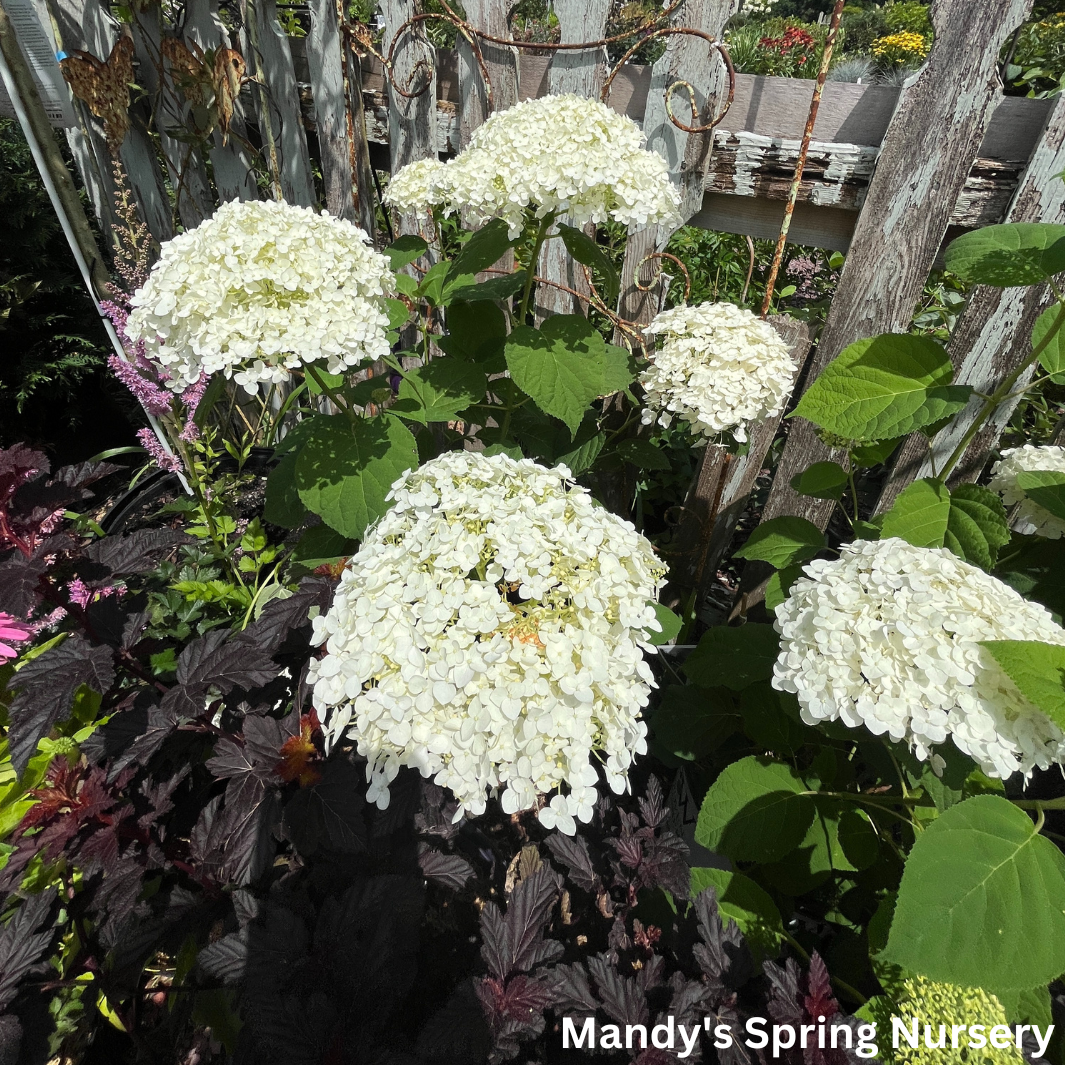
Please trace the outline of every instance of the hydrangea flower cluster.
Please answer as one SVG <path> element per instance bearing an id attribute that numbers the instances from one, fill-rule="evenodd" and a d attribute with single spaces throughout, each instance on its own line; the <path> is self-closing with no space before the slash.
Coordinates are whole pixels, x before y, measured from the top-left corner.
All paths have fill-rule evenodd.
<path id="1" fill-rule="evenodd" d="M 1019 503 L 1014 525 L 1019 532 L 1030 535 L 1035 534 L 1051 539 L 1057 539 L 1065 535 L 1065 522 L 1029 498 L 1017 482 L 1018 474 L 1025 472 L 1047 471 L 1065 474 L 1065 448 L 1058 446 L 1036 446 L 1028 444 L 1021 447 L 1003 451 L 1001 459 L 994 464 L 988 487 L 999 494 L 1006 508 Z"/>
<path id="2" fill-rule="evenodd" d="M 640 375 L 646 394 L 643 423 L 669 425 L 676 416 L 689 423 L 696 434 L 710 439 L 729 429 L 738 441 L 746 440 L 746 424 L 780 413 L 790 391 L 796 368 L 787 346 L 773 327 L 747 310 L 730 303 L 705 302 L 696 306 L 679 306 L 658 314 L 644 332 L 657 339 L 653 363 Z"/>
<path id="3" fill-rule="evenodd" d="M 844 544 L 838 560 L 810 562 L 776 612 L 776 627 L 782 638 L 773 683 L 778 689 L 798 694 L 803 719 L 810 724 L 834 720 L 909 742 L 920 760 L 933 759 L 932 748 L 952 737 L 955 745 L 973 758 L 988 775 L 1002 778 L 1065 761 L 1065 733 L 1025 698 L 979 642 L 1001 640 L 1041 641 L 1065 647 L 1065 632 L 1039 603 L 1027 601 L 1009 586 L 944 549 L 918 548 L 898 538 Z"/>
<path id="4" fill-rule="evenodd" d="M 449 213 L 464 207 L 478 223 L 494 218 L 506 219 L 512 238 L 522 231 L 526 207 L 533 207 L 541 218 L 554 211 L 565 213 L 574 226 L 613 219 L 625 225 L 640 225 L 676 219 L 680 195 L 670 180 L 666 163 L 658 153 L 646 150 L 644 134 L 633 121 L 597 101 L 570 94 L 527 100 L 505 111 L 493 113 L 474 133 L 466 150 L 445 164 L 426 159 L 406 166 L 393 177 L 385 199 L 400 209 L 420 209 L 440 205 Z"/>
<path id="5" fill-rule="evenodd" d="M 125 333 L 132 343 L 144 342 L 146 355 L 160 367 L 168 388 L 179 393 L 219 370 L 253 394 L 261 383 L 281 383 L 302 363 L 326 360 L 330 374 L 388 355 L 387 317 L 379 300 L 393 289 L 388 259 L 373 250 L 365 233 L 350 222 L 281 202 L 235 201 L 222 205 L 209 220 L 165 243 L 145 285 L 134 294 Z"/>
<path id="6" fill-rule="evenodd" d="M 572 834 L 578 821 L 589 822 L 596 799 L 599 763 L 613 792 L 623 793 L 633 755 L 646 752 L 646 727 L 640 716 L 654 682 L 644 655 L 649 631 L 659 629 L 652 604 L 665 572 L 648 541 L 629 524 L 596 504 L 563 465 L 550 470 L 531 461 L 462 451 L 446 453 L 399 479 L 391 490 L 392 507 L 369 534 L 343 574 L 330 611 L 314 620 L 314 639 L 327 653 L 310 667 L 314 703 L 330 745 L 348 734 L 368 761 L 369 799 L 386 808 L 389 785 L 402 766 L 412 766 L 454 792 L 461 815 L 486 810 L 486 789 L 497 789 L 504 812 L 511 813 L 536 807 L 540 796 L 555 793 L 537 815 L 544 826 Z"/>

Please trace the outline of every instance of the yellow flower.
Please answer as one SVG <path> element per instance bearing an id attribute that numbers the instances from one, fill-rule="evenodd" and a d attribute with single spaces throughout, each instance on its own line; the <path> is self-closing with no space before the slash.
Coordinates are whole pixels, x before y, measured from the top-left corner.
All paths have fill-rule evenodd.
<path id="1" fill-rule="evenodd" d="M 929 53 L 930 43 L 923 35 L 909 31 L 905 31 L 877 39 L 872 46 L 873 55 L 880 60 L 895 64 L 899 64 L 924 59 Z"/>

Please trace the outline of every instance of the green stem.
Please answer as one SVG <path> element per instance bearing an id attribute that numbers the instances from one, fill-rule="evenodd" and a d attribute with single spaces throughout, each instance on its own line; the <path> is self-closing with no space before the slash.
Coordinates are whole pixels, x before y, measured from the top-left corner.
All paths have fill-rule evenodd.
<path id="1" fill-rule="evenodd" d="M 1061 309 L 1050 328 L 1039 343 L 1033 349 L 1029 357 L 1014 370 L 984 402 L 983 406 L 940 472 L 939 479 L 945 481 L 960 460 L 980 429 L 994 411 L 1009 394 L 1014 385 L 1020 377 L 1039 357 L 1055 337 L 1065 323 L 1065 306 L 1061 301 L 1061 294 L 1055 290 Z"/>
<path id="2" fill-rule="evenodd" d="M 528 308 L 540 252 L 543 245 L 547 238 L 547 232 L 556 217 L 556 212 L 550 212 L 540 220 L 536 233 L 527 271 L 519 315 L 519 323 L 525 324 L 528 312 Z"/>
<path id="3" fill-rule="evenodd" d="M 340 399 L 339 393 L 328 384 L 323 378 L 316 367 L 309 363 L 305 363 L 304 368 L 307 373 L 327 396 L 337 409 L 345 412 L 350 420 L 354 423 L 354 411 Z"/>
<path id="4" fill-rule="evenodd" d="M 859 504 L 854 473 L 853 461 L 848 458 L 848 477 L 853 509 L 853 521 L 859 521 Z"/>

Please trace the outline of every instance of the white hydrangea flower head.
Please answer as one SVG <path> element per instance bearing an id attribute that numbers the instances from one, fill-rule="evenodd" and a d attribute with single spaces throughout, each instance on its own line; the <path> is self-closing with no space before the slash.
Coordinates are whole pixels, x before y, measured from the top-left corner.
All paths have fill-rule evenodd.
<path id="1" fill-rule="evenodd" d="M 595 100 L 571 94 L 526 100 L 504 111 L 493 113 L 474 133 L 466 149 L 445 164 L 415 162 L 396 173 L 385 198 L 399 209 L 423 209 L 431 205 L 443 205 L 448 213 L 465 208 L 478 224 L 497 217 L 506 220 L 512 237 L 521 232 L 526 208 L 533 207 L 538 218 L 554 211 L 564 213 L 575 227 L 612 218 L 625 225 L 644 225 L 678 219 L 680 196 L 669 176 L 667 164 L 657 152 L 646 150 L 644 134 L 632 120 Z"/>
<path id="2" fill-rule="evenodd" d="M 646 753 L 646 726 L 639 716 L 655 683 L 644 655 L 649 631 L 658 631 L 653 604 L 665 573 L 650 544 L 632 525 L 599 506 L 562 465 L 550 470 L 531 461 L 459 451 L 445 453 L 395 481 L 391 508 L 369 534 L 343 573 L 331 609 L 314 620 L 314 640 L 326 653 L 309 668 L 314 702 L 330 746 L 347 734 L 367 759 L 368 799 L 386 808 L 389 784 L 403 765 L 413 767 L 455 793 L 460 815 L 484 813 L 487 789 L 496 789 L 506 813 L 532 809 L 541 796 L 552 796 L 537 814 L 544 826 L 572 834 L 578 821 L 590 821 L 597 797 L 598 765 L 614 793 L 623 793 L 633 755 Z"/>
<path id="3" fill-rule="evenodd" d="M 993 465 L 988 487 L 999 494 L 1005 506 L 1010 507 L 1019 504 L 1015 519 L 1015 526 L 1019 532 L 1030 535 L 1035 534 L 1050 539 L 1057 539 L 1065 535 L 1065 522 L 1029 498 L 1017 482 L 1018 473 L 1046 471 L 1065 474 L 1065 448 L 1051 445 L 1037 446 L 1027 444 L 1021 447 L 1004 451 L 1000 460 Z"/>
<path id="4" fill-rule="evenodd" d="M 689 423 L 696 437 L 714 438 L 724 430 L 731 430 L 737 441 L 745 441 L 747 424 L 778 414 L 784 408 L 797 368 L 787 346 L 775 329 L 750 311 L 730 303 L 705 302 L 696 306 L 683 305 L 661 312 L 643 332 L 656 340 L 653 361 L 639 377 L 646 394 L 643 423 L 669 425 L 676 416 Z"/>
<path id="5" fill-rule="evenodd" d="M 380 299 L 393 291 L 393 278 L 387 258 L 373 250 L 364 231 L 349 222 L 314 210 L 273 201 L 232 201 L 220 206 L 210 219 L 164 243 L 146 284 L 132 297 L 127 333 L 132 341 L 144 341 L 147 355 L 160 367 L 170 388 L 179 393 L 206 374 L 221 372 L 254 394 L 261 383 L 281 383 L 302 363 L 324 361 L 331 374 L 389 354 L 386 333 L 388 321 Z"/>
<path id="6" fill-rule="evenodd" d="M 1042 605 L 1026 600 L 1009 586 L 944 549 L 918 548 L 896 537 L 878 541 L 857 541 L 843 546 L 838 560 L 813 560 L 794 584 L 786 601 L 777 607 L 775 627 L 781 635 L 781 649 L 774 671 L 774 687 L 797 694 L 803 719 L 809 724 L 835 720 L 910 744 L 918 759 L 937 759 L 931 749 L 951 737 L 956 746 L 975 760 L 986 774 L 1000 778 L 1065 761 L 1065 733 L 1025 698 L 980 642 L 1004 640 L 1040 641 L 1065 647 L 1065 632 Z"/>

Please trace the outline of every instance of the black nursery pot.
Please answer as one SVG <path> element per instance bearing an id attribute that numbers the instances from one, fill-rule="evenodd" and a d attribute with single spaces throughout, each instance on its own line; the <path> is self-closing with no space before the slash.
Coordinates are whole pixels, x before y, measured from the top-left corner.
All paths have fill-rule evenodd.
<path id="1" fill-rule="evenodd" d="M 158 469 L 119 497 L 99 523 L 108 535 L 123 533 L 137 527 L 166 497 L 176 497 L 185 493 L 180 480 L 175 473 Z M 243 468 L 247 472 L 264 476 L 274 464 L 272 448 L 255 447 L 251 452 Z M 228 455 L 219 461 L 219 469 L 223 472 L 232 473 L 237 471 L 237 462 Z"/>

